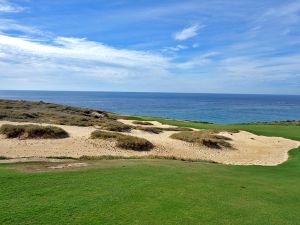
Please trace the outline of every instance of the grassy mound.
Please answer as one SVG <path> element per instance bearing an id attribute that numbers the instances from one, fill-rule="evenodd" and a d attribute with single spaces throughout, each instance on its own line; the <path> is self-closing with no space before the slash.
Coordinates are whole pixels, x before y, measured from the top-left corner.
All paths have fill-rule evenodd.
<path id="1" fill-rule="evenodd" d="M 135 137 L 127 135 L 122 135 L 118 137 L 117 138 L 117 146 L 124 149 L 128 149 L 138 151 L 147 151 L 151 150 L 154 146 L 152 143 L 147 140 L 143 138 Z"/>
<path id="2" fill-rule="evenodd" d="M 228 148 L 232 148 L 232 145 L 228 142 L 227 141 L 231 140 L 230 138 L 219 135 L 217 135 L 217 132 L 213 131 L 185 131 L 171 135 L 171 138 L 181 140 L 187 142 L 200 144 L 210 148 L 217 149 Z"/>
<path id="3" fill-rule="evenodd" d="M 138 125 L 145 125 L 146 126 L 153 125 L 153 123 L 145 121 L 134 121 L 131 123 Z"/>
<path id="4" fill-rule="evenodd" d="M 100 127 L 105 130 L 111 131 L 122 132 L 128 132 L 133 128 L 129 125 L 127 125 L 120 122 L 118 121 L 112 120 L 110 121 L 105 121 L 100 124 Z"/>
<path id="5" fill-rule="evenodd" d="M 94 139 L 102 139 L 106 140 L 109 139 L 113 139 L 117 142 L 116 146 L 125 149 L 133 150 L 138 151 L 147 151 L 151 150 L 154 146 L 152 143 L 145 139 L 128 135 L 121 134 L 114 132 L 110 132 L 97 130 L 91 133 L 91 138 Z"/>
<path id="6" fill-rule="evenodd" d="M 4 135 L 8 138 L 12 138 L 33 139 L 56 139 L 65 138 L 69 136 L 67 132 L 62 129 L 58 127 L 50 126 L 27 125 L 13 125 L 5 124 L 1 126 L 0 130 L 0 134 Z"/>
<path id="7" fill-rule="evenodd" d="M 120 134 L 114 132 L 110 132 L 97 130 L 97 131 L 92 132 L 91 134 L 91 138 L 94 139 L 113 139 L 117 138 Z"/>
<path id="8" fill-rule="evenodd" d="M 160 128 L 156 127 L 146 127 L 136 126 L 135 129 L 140 130 L 151 133 L 158 134 L 164 131 Z"/>

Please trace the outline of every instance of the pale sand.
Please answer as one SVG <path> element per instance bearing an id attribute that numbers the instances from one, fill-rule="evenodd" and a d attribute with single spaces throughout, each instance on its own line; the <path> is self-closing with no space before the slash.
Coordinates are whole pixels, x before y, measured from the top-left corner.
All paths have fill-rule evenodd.
<path id="1" fill-rule="evenodd" d="M 90 133 L 97 129 L 93 127 L 83 127 L 59 125 L 51 125 L 61 127 L 70 134 L 70 138 L 53 140 L 48 139 L 32 140 L 7 139 L 0 135 L 0 155 L 11 158 L 32 157 L 36 158 L 40 157 L 61 156 L 73 157 L 76 158 L 84 155 L 91 156 L 100 156 L 107 155 L 128 157 L 133 156 L 141 157 L 146 156 L 172 156 L 185 159 L 214 161 L 219 163 L 239 165 L 277 165 L 284 162 L 288 159 L 288 151 L 300 146 L 300 142 L 282 138 L 259 136 L 243 131 L 235 133 L 222 132 L 222 135 L 232 138 L 231 142 L 236 150 L 229 149 L 219 150 L 211 149 L 201 146 L 169 138 L 170 135 L 177 132 L 166 131 L 160 134 L 153 134 L 138 130 L 134 130 L 128 134 L 145 138 L 150 141 L 155 145 L 154 149 L 148 152 L 139 152 L 117 148 L 114 141 L 89 139 Z M 0 121 L 0 126 L 3 124 L 26 124 L 14 122 Z M 164 127 L 169 127 L 156 122 L 151 121 L 155 126 Z M 125 123 L 131 123 L 129 120 Z M 50 124 L 41 124 L 45 126 Z"/>

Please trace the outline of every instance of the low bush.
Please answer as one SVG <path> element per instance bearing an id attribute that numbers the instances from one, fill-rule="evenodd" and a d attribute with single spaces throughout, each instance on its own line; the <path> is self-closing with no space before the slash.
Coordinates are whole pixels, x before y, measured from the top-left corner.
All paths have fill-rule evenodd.
<path id="1" fill-rule="evenodd" d="M 69 136 L 67 132 L 62 129 L 58 127 L 50 126 L 27 125 L 15 125 L 5 124 L 1 126 L 0 130 L 0 134 L 4 135 L 8 138 L 12 138 L 33 139 L 38 138 L 45 139 L 54 139 L 65 138 Z"/>
<path id="2" fill-rule="evenodd" d="M 193 129 L 184 127 L 169 127 L 165 128 L 161 128 L 165 131 L 193 131 Z"/>
<path id="3" fill-rule="evenodd" d="M 11 158 L 4 156 L 0 156 L 0 160 L 7 160 Z"/>
<path id="4" fill-rule="evenodd" d="M 96 131 L 92 132 L 91 137 L 93 139 L 102 139 L 106 140 L 108 139 L 112 139 L 116 140 L 116 146 L 124 149 L 128 149 L 138 151 L 147 151 L 151 150 L 154 146 L 152 143 L 147 140 L 146 139 L 118 133 L 114 132 L 102 131 Z"/>
<path id="5" fill-rule="evenodd" d="M 91 138 L 94 139 L 113 139 L 117 138 L 117 136 L 121 135 L 119 134 L 114 132 L 110 132 L 97 130 L 91 133 Z"/>
<path id="6" fill-rule="evenodd" d="M 217 134 L 219 132 L 213 131 L 185 131 L 177 133 L 176 133 L 170 136 L 171 138 L 181 140 L 187 142 L 200 144 L 210 148 L 218 149 L 227 148 L 232 148 L 232 145 L 228 142 L 227 141 L 231 140 L 230 138 L 222 136 Z"/>
<path id="7" fill-rule="evenodd" d="M 122 123 L 118 121 L 106 121 L 100 124 L 101 128 L 102 128 L 109 131 L 124 132 L 128 132 L 133 128 L 129 125 L 127 125 Z"/>
<path id="8" fill-rule="evenodd" d="M 147 151 L 151 150 L 154 146 L 152 143 L 147 140 L 143 138 L 136 137 L 127 135 L 124 135 L 117 137 L 117 146 L 121 148 L 133 150 L 138 151 Z"/>
<path id="9" fill-rule="evenodd" d="M 144 121 L 134 121 L 131 123 L 138 125 L 147 125 L 145 126 L 153 125 L 153 123 Z"/>
<path id="10" fill-rule="evenodd" d="M 134 128 L 140 130 L 151 133 L 158 134 L 164 131 L 160 128 L 156 127 L 144 127 L 138 126 Z"/>

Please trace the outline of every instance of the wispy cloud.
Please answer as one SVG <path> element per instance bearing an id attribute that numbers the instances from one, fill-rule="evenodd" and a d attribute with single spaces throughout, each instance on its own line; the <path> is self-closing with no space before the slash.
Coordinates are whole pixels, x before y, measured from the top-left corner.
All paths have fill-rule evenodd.
<path id="1" fill-rule="evenodd" d="M 31 73 L 35 75 L 37 70 L 41 74 L 53 74 L 54 77 L 56 72 L 67 74 L 71 72 L 80 73 L 82 77 L 91 76 L 112 79 L 131 76 L 147 76 L 167 74 L 167 69 L 169 66 L 169 59 L 160 55 L 146 52 L 121 49 L 117 49 L 97 42 L 89 41 L 85 39 L 62 37 L 57 37 L 46 42 L 41 42 L 35 39 L 28 39 L 20 37 L 12 37 L 4 34 L 0 34 L 0 54 L 1 52 L 0 62 L 2 72 L 18 74 L 18 69 L 23 71 L 27 68 L 27 74 L 31 71 L 36 71 Z"/>
<path id="2" fill-rule="evenodd" d="M 10 2 L 11 1 L 5 0 L 0 0 L 0 13 L 13 13 L 20 12 L 24 10 L 24 8 Z"/>
<path id="3" fill-rule="evenodd" d="M 174 36 L 175 40 L 183 41 L 184 40 L 194 37 L 198 35 L 198 31 L 202 28 L 204 27 L 202 26 L 201 26 L 197 24 L 192 26 L 191 26 L 180 31 L 175 33 Z"/>
<path id="4" fill-rule="evenodd" d="M 13 31 L 17 31 L 26 34 L 30 34 L 45 35 L 46 33 L 36 28 L 30 26 L 26 26 L 18 23 L 17 21 L 10 19 L 0 19 L 0 32 L 3 31 L 1 32 Z"/>

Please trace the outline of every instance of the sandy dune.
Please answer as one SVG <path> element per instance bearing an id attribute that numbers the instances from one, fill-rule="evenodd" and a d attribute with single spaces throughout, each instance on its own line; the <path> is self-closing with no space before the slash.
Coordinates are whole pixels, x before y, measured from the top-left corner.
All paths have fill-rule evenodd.
<path id="1" fill-rule="evenodd" d="M 97 129 L 93 127 L 78 127 L 74 126 L 54 125 L 64 129 L 70 134 L 70 138 L 54 140 L 28 140 L 10 139 L 0 136 L 0 156 L 13 158 L 28 157 L 41 157 L 58 156 L 79 157 L 84 155 L 93 156 L 111 155 L 116 156 L 139 156 L 139 157 L 152 155 L 159 156 L 174 156 L 180 158 L 199 160 L 208 160 L 226 164 L 245 165 L 278 165 L 288 159 L 288 151 L 299 146 L 300 142 L 276 137 L 269 137 L 259 136 L 246 132 L 242 131 L 238 133 L 233 133 L 223 132 L 222 135 L 232 138 L 231 142 L 235 149 L 216 150 L 169 138 L 169 136 L 176 132 L 166 131 L 160 134 L 153 134 L 138 130 L 134 130 L 128 134 L 145 138 L 153 143 L 156 147 L 152 150 L 148 152 L 139 152 L 121 149 L 116 147 L 114 141 L 100 140 L 95 140 L 89 139 L 90 133 Z M 0 125 L 5 124 L 22 124 L 13 122 L 0 121 Z M 155 121 L 155 126 L 159 126 L 166 127 Z M 129 120 L 125 123 L 131 123 Z"/>

